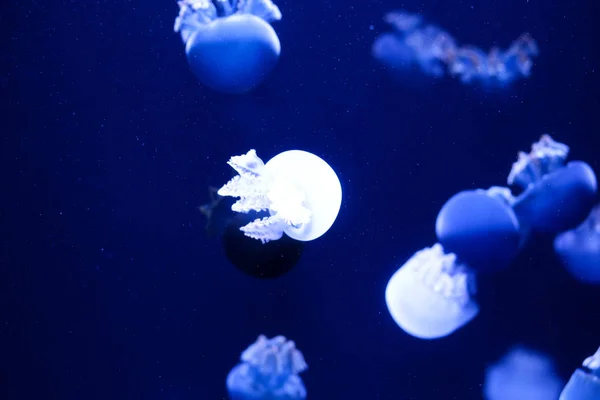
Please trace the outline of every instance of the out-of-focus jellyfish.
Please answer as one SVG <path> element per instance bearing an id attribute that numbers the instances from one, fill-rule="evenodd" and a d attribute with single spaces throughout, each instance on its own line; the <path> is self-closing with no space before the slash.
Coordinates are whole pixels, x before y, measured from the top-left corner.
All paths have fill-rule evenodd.
<path id="1" fill-rule="evenodd" d="M 579 226 L 575 229 L 559 234 L 554 241 L 554 247 L 555 251 L 573 277 L 585 283 L 596 284 L 600 284 L 600 204 L 594 207 L 586 220 Z"/>
<path id="2" fill-rule="evenodd" d="M 517 186 L 523 189 L 523 193 L 516 197 L 513 208 L 520 222 L 534 230 L 552 233 L 557 233 L 576 227 L 585 219 L 593 205 L 597 190 L 597 181 L 594 173 L 589 165 L 581 161 L 572 161 L 564 165 L 570 148 L 564 144 L 556 142 L 548 135 L 542 135 L 539 141 L 533 144 L 530 154 L 519 152 L 518 161 L 513 164 L 508 179 L 508 184 Z"/>
<path id="3" fill-rule="evenodd" d="M 493 187 L 488 190 L 473 190 L 460 192 L 449 199 L 440 210 L 436 222 L 436 233 L 439 241 L 445 251 L 456 254 L 459 260 L 464 262 L 475 270 L 483 272 L 495 270 L 506 267 L 519 251 L 521 239 L 520 225 L 510 205 L 512 197 L 508 188 Z"/>
<path id="4" fill-rule="evenodd" d="M 269 23 L 281 19 L 281 14 L 277 6 L 269 0 L 182 0 L 178 2 L 181 11 L 175 21 L 174 30 L 180 34 L 185 46 L 186 54 L 190 67 L 201 83 L 215 90 L 227 93 L 244 93 L 256 87 L 276 65 L 280 52 L 280 43 L 277 35 Z"/>
<path id="5" fill-rule="evenodd" d="M 198 211 L 199 211 L 206 217 L 205 229 L 208 235 L 211 236 L 214 227 L 213 220 L 213 216 L 216 210 L 217 210 L 223 199 L 223 197 L 218 195 L 218 188 L 210 186 L 208 190 L 209 191 L 210 201 L 197 207 Z"/>
<path id="6" fill-rule="evenodd" d="M 457 262 L 455 254 L 445 254 L 440 244 L 436 244 L 430 248 L 426 248 L 417 252 L 401 267 L 393 275 L 387 285 L 385 293 L 386 304 L 391 315 L 396 323 L 407 333 L 415 337 L 423 339 L 433 339 L 445 337 L 462 327 L 475 318 L 479 311 L 479 307 L 472 297 L 475 292 L 475 280 L 474 273 L 464 264 Z"/>
<path id="7" fill-rule="evenodd" d="M 324 160 L 309 152 L 294 150 L 283 152 L 274 157 L 265 164 L 257 155 L 255 150 L 250 150 L 247 154 L 233 157 L 227 163 L 239 173 L 217 192 L 222 196 L 231 196 L 241 198 L 231 207 L 234 212 L 247 213 L 251 211 L 268 212 L 269 216 L 257 219 L 240 228 L 246 236 L 266 242 L 280 239 L 284 233 L 294 239 L 302 241 L 311 241 L 323 235 L 333 224 L 338 214 L 341 204 L 342 191 L 340 182 L 335 172 Z"/>
<path id="8" fill-rule="evenodd" d="M 226 384 L 230 400 L 302 400 L 306 398 L 307 394 L 304 384 L 299 374 L 308 368 L 301 351 L 297 350 L 293 341 L 288 341 L 284 336 L 278 336 L 268 340 L 264 335 L 260 335 L 255 343 L 248 347 L 241 355 L 241 363 L 234 367 L 227 376 Z"/>
<path id="9" fill-rule="evenodd" d="M 587 358 L 584 361 L 581 368 L 576 369 L 560 395 L 559 400 L 596 400 L 600 399 L 600 347 L 594 355 Z"/>
<path id="10" fill-rule="evenodd" d="M 564 383 L 560 378 L 555 370 L 553 361 L 546 355 L 521 347 L 516 347 L 508 352 L 501 360 L 489 367 L 486 371 L 483 389 L 485 400 L 556 400 Z"/>
<path id="11" fill-rule="evenodd" d="M 520 77 L 529 77 L 533 63 L 532 58 L 540 53 L 535 40 L 527 33 L 523 34 L 505 51 L 495 47 L 488 52 L 471 45 L 459 46 L 450 34 L 437 26 L 424 23 L 421 16 L 400 10 L 386 14 L 384 20 L 393 26 L 393 32 L 380 35 L 375 41 L 372 47 L 372 56 L 391 69 L 404 69 L 415 66 L 427 75 L 438 77 L 445 75 L 446 71 L 457 77 L 464 83 L 478 82 L 487 85 L 508 85 Z"/>

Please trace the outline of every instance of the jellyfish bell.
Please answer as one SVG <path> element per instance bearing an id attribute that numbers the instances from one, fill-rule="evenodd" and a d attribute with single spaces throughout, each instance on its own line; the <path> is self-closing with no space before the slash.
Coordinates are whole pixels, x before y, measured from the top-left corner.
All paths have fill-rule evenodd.
<path id="1" fill-rule="evenodd" d="M 560 395 L 559 400 L 595 400 L 600 399 L 600 347 L 595 354 L 585 359 L 581 367 L 575 370 Z"/>
<path id="2" fill-rule="evenodd" d="M 555 233 L 561 232 L 574 228 L 585 219 L 594 203 L 597 191 L 597 180 L 592 168 L 583 161 L 573 161 L 563 165 L 570 149 L 566 145 L 556 142 L 548 135 L 542 135 L 541 139 L 532 145 L 532 151 L 528 154 L 519 152 L 519 160 L 513 164 L 508 180 L 509 185 L 516 185 L 522 188 L 523 192 L 514 200 L 513 208 L 520 222 L 540 232 Z"/>
<path id="3" fill-rule="evenodd" d="M 304 243 L 287 237 L 282 237 L 281 240 L 273 241 L 264 244 L 243 234 L 240 228 L 261 215 L 253 212 L 246 214 L 237 214 L 228 220 L 222 237 L 223 249 L 228 260 L 239 270 L 248 275 L 262 279 L 277 278 L 291 271 L 301 258 L 304 250 Z"/>
<path id="4" fill-rule="evenodd" d="M 261 83 L 277 63 L 281 50 L 281 46 L 277 35 L 269 22 L 281 19 L 281 11 L 269 0 L 239 0 L 235 1 L 225 0 L 180 0 L 180 14 L 176 21 L 175 31 L 180 33 L 183 40 L 189 65 L 197 78 L 203 85 L 224 93 L 237 94 L 248 92 Z"/>
<path id="5" fill-rule="evenodd" d="M 295 347 L 295 343 L 282 336 L 277 336 L 271 339 L 267 339 L 264 335 L 260 335 L 255 343 L 248 347 L 241 355 L 241 362 L 230 371 L 226 380 L 226 384 L 230 400 L 306 400 L 307 391 L 299 374 L 308 368 L 302 353 Z"/>
<path id="6" fill-rule="evenodd" d="M 433 339 L 445 337 L 462 327 L 476 317 L 479 311 L 479 307 L 472 297 L 475 291 L 475 284 L 473 272 L 465 265 L 456 262 L 456 256 L 452 254 L 445 254 L 440 243 L 417 252 L 401 267 L 392 276 L 386 288 L 385 295 L 387 307 L 393 319 L 399 327 L 412 336 L 422 339 Z"/>
<path id="7" fill-rule="evenodd" d="M 436 232 L 439 242 L 446 251 L 456 254 L 459 259 L 478 272 L 492 271 L 506 267 L 519 251 L 521 236 L 520 225 L 509 203 L 510 193 L 507 188 L 499 188 L 493 187 L 489 191 L 481 190 L 459 192 L 448 200 L 441 209 L 436 220 Z"/>
<path id="8" fill-rule="evenodd" d="M 554 239 L 554 250 L 571 275 L 578 280 L 585 283 L 594 284 L 600 284 L 600 205 L 596 205 L 583 223 L 575 229 L 561 233 Z"/>
<path id="9" fill-rule="evenodd" d="M 324 160 L 309 152 L 298 150 L 287 151 L 279 154 L 265 164 L 256 154 L 254 149 L 244 155 L 232 157 L 228 163 L 240 174 L 218 190 L 219 195 L 237 197 L 241 198 L 231 207 L 233 211 L 242 213 L 267 211 L 270 215 L 255 220 L 240 228 L 246 236 L 266 242 L 280 239 L 284 234 L 298 241 L 311 241 L 321 236 L 329 230 L 337 217 L 341 204 L 342 191 L 340 182 L 335 172 Z"/>

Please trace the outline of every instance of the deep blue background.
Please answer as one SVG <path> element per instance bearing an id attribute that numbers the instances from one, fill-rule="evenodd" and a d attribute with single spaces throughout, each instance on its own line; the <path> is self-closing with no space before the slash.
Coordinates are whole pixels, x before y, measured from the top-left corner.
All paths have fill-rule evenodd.
<path id="1" fill-rule="evenodd" d="M 187 66 L 180 38 L 171 31 L 177 8 L 175 1 L 30 1 L 2 6 L 0 18 L 2 33 L 2 93 L 0 233 L 0 399 L 36 399 L 221 399 L 225 397 L 224 378 L 243 350 L 259 333 L 285 335 L 295 340 L 311 368 L 303 375 L 311 399 L 480 399 L 484 369 L 514 343 L 523 343 L 552 354 L 564 378 L 598 346 L 600 290 L 576 284 L 556 262 L 548 238 L 537 238 L 507 272 L 480 280 L 481 315 L 468 326 L 447 339 L 429 342 L 410 338 L 392 322 L 382 296 L 389 276 L 414 252 L 435 242 L 434 220 L 441 205 L 458 190 L 503 184 L 518 150 L 525 150 L 545 131 L 572 147 L 571 158 L 586 160 L 600 173 L 599 41 L 598 14 L 592 0 L 410 1 L 278 1 L 284 19 L 274 25 L 283 45 L 280 63 L 264 85 L 250 94 L 238 97 L 222 96 L 199 86 Z M 226 160 L 253 147 L 265 161 L 285 149 L 307 149 L 328 161 L 340 176 L 344 192 L 342 210 L 330 233 L 307 245 L 303 259 L 289 275 L 273 281 L 259 281 L 243 275 L 226 261 L 217 238 L 207 238 L 196 206 L 208 200 L 207 186 L 220 186 L 232 176 Z M 541 51 L 531 78 L 500 95 L 486 94 L 450 79 L 420 86 L 395 84 L 370 55 L 370 44 L 385 29 L 383 14 L 397 7 L 417 12 L 454 34 L 458 41 L 488 48 L 494 44 L 505 47 L 525 30 L 537 38 Z"/>

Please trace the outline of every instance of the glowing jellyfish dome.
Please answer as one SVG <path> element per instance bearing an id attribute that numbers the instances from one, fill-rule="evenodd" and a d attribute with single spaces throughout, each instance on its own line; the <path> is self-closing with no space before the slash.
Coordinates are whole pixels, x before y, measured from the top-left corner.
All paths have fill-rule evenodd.
<path id="1" fill-rule="evenodd" d="M 520 347 L 516 347 L 510 351 L 500 360 L 487 369 L 483 388 L 485 400 L 556 400 L 563 384 L 556 371 L 552 360 L 544 354 Z"/>
<path id="2" fill-rule="evenodd" d="M 264 335 L 260 335 L 255 343 L 248 347 L 241 355 L 241 363 L 234 367 L 227 376 L 226 384 L 230 400 L 306 400 L 307 392 L 299 374 L 308 368 L 301 351 L 297 350 L 293 341 L 288 341 L 284 336 L 278 336 L 268 340 Z"/>
<path id="3" fill-rule="evenodd" d="M 232 207 L 233 211 L 242 213 L 257 212 L 268 212 L 269 215 L 244 225 L 240 229 L 246 236 L 259 240 L 264 243 L 281 238 L 285 234 L 293 239 L 301 241 L 310 241 L 320 237 L 328 231 L 337 217 L 341 205 L 342 191 L 340 182 L 335 172 L 324 160 L 309 152 L 298 150 L 292 150 L 281 153 L 274 157 L 265 164 L 257 155 L 254 149 L 244 155 L 232 157 L 227 163 L 239 173 L 218 191 L 218 195 L 237 197 L 241 198 Z"/>
<path id="4" fill-rule="evenodd" d="M 600 399 L 600 347 L 595 354 L 585 359 L 581 368 L 578 368 L 573 374 L 560 395 L 559 400 L 596 400 Z"/>
<path id="5" fill-rule="evenodd" d="M 518 252 L 522 240 L 519 222 L 511 207 L 512 197 L 508 188 L 493 187 L 488 190 L 474 190 L 460 192 L 448 200 L 441 209 L 436 220 L 436 232 L 438 239 L 444 250 L 456 254 L 460 261 L 464 262 L 478 272 L 492 271 L 506 267 Z"/>
<path id="6" fill-rule="evenodd" d="M 251 90 L 261 83 L 277 63 L 281 48 L 278 37 L 269 22 L 281 20 L 281 14 L 277 6 L 269 0 L 179 0 L 180 13 L 175 22 L 174 30 L 180 34 L 185 46 L 186 55 L 190 66 L 199 81 L 206 86 L 218 91 L 233 94 L 244 93 Z"/>
<path id="7" fill-rule="evenodd" d="M 593 205 L 597 190 L 597 181 L 594 173 L 589 165 L 581 161 L 572 161 L 564 165 L 570 148 L 555 141 L 548 135 L 542 135 L 539 141 L 533 144 L 530 154 L 520 152 L 518 159 L 513 165 L 508 178 L 508 184 L 520 187 L 524 190 L 515 200 L 513 208 L 520 222 L 534 230 L 551 233 L 558 233 L 576 227 L 585 219 Z"/>
<path id="8" fill-rule="evenodd" d="M 422 339 L 430 339 L 441 338 L 449 335 L 469 322 L 476 317 L 479 311 L 479 307 L 471 296 L 475 293 L 475 280 L 473 272 L 465 265 L 457 262 L 454 254 L 445 254 L 440 244 L 436 244 L 430 248 L 426 248 L 417 252 L 401 267 L 392 276 L 386 288 L 385 295 L 387 307 L 393 319 L 401 329 L 412 336 Z"/>
<path id="9" fill-rule="evenodd" d="M 600 205 L 596 205 L 592 210 L 587 219 L 577 228 L 560 234 L 554 239 L 554 250 L 559 257 L 566 268 L 573 277 L 585 283 L 596 284 L 600 284 Z"/>

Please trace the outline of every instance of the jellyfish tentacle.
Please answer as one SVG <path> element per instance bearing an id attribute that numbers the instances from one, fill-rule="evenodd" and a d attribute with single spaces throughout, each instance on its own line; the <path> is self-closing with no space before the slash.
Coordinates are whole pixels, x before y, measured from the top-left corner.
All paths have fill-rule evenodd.
<path id="1" fill-rule="evenodd" d="M 250 14 L 258 17 L 268 22 L 278 21 L 281 20 L 282 16 L 281 12 L 277 6 L 270 0 L 237 0 L 237 13 L 242 14 Z"/>

